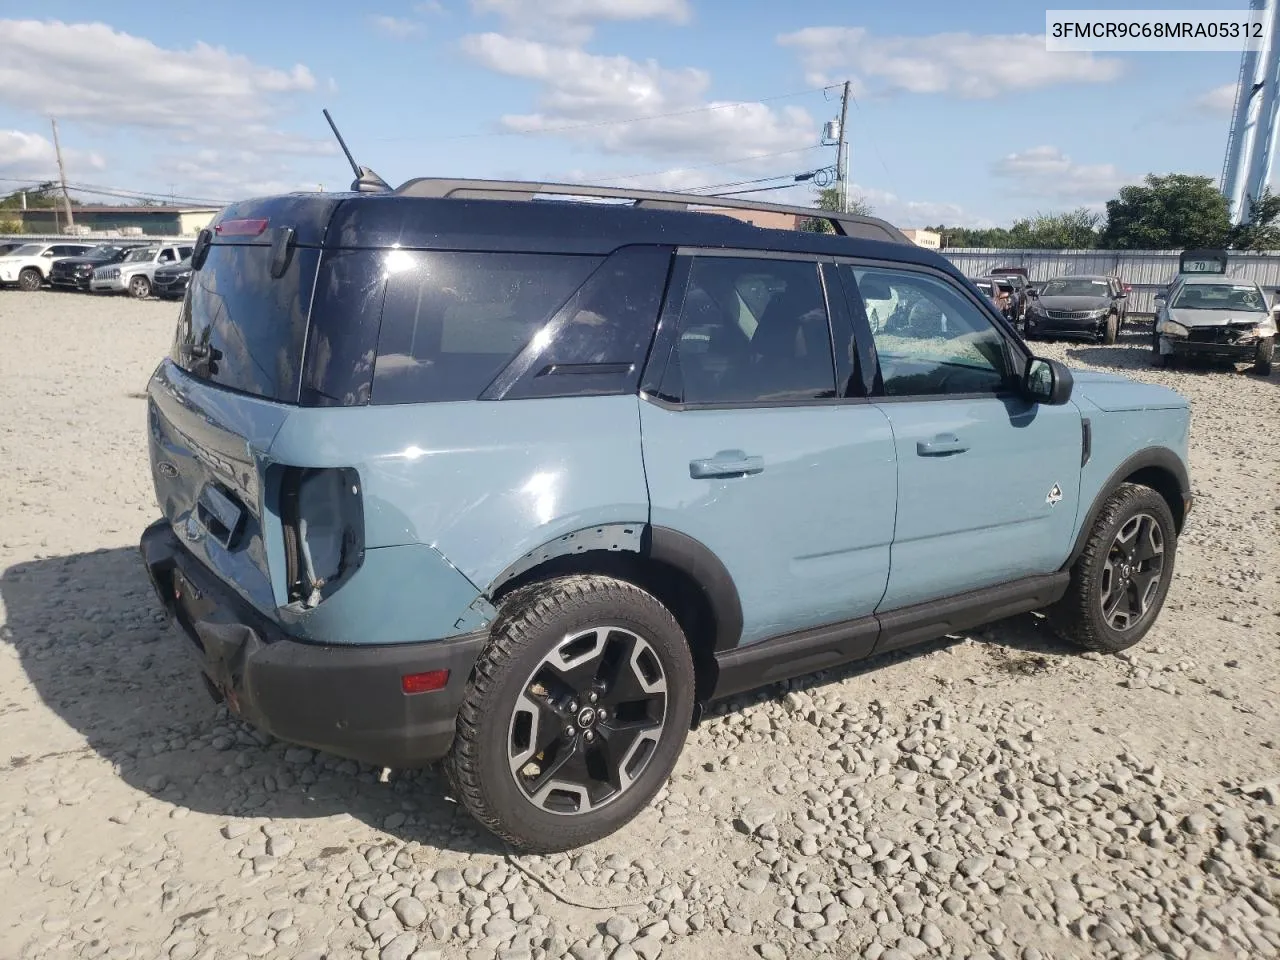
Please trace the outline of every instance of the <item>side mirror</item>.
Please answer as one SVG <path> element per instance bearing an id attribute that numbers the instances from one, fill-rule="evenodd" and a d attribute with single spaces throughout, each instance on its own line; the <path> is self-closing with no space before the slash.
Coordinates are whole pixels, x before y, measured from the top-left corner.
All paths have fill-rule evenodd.
<path id="1" fill-rule="evenodd" d="M 1026 398 L 1035 402 L 1051 405 L 1063 405 L 1069 401 L 1073 387 L 1073 377 L 1069 369 L 1057 360 L 1036 357 L 1032 357 L 1028 360 L 1023 379 L 1023 391 Z"/>
<path id="2" fill-rule="evenodd" d="M 1155 303 L 1164 303 L 1166 300 L 1166 294 L 1162 292 L 1158 292 L 1154 294 L 1153 299 Z"/>

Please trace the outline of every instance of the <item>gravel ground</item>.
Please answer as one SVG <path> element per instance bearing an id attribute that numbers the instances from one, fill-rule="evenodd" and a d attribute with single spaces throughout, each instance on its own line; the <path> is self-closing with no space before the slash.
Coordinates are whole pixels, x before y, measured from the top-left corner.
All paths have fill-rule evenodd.
<path id="1" fill-rule="evenodd" d="M 570 856 L 511 857 L 461 812 L 434 771 L 379 780 L 376 771 L 272 741 L 231 720 L 198 689 L 179 635 L 165 625 L 134 549 L 139 530 L 156 514 L 145 464 L 143 388 L 172 336 L 173 304 L 0 291 L 0 453 L 6 496 L 0 525 L 0 957 L 206 960 L 238 958 L 664 958 L 829 956 L 871 958 L 1280 957 L 1280 588 L 1275 577 L 1280 559 L 1280 375 L 1151 370 L 1142 327 L 1114 347 L 1043 345 L 1042 353 L 1171 385 L 1192 399 L 1194 507 L 1164 615 L 1139 648 L 1118 658 L 1083 655 L 1053 640 L 1035 616 L 731 701 L 693 733 L 674 777 L 651 808 L 618 835 Z"/>

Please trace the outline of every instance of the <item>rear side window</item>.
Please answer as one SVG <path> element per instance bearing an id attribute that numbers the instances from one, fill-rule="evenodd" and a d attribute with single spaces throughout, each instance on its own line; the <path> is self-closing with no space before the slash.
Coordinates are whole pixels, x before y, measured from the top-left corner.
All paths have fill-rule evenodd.
<path id="1" fill-rule="evenodd" d="M 373 378 L 371 403 L 392 404 L 476 399 L 603 260 L 599 257 L 537 254 L 398 251 L 387 282 Z"/>
<path id="2" fill-rule="evenodd" d="M 700 256 L 693 259 L 679 324 L 679 334 L 662 380 L 661 396 L 688 404 L 758 404 L 813 401 L 837 396 L 828 313 L 816 261 Z"/>

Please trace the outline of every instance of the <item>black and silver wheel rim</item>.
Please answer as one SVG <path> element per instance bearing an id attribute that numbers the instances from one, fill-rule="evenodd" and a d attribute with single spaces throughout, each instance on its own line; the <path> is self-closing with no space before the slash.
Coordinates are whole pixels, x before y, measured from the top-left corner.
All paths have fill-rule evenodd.
<path id="1" fill-rule="evenodd" d="M 649 642 L 631 630 L 616 626 L 600 626 L 568 634 L 538 664 L 524 684 L 509 721 L 507 747 L 509 767 L 516 784 L 528 800 L 546 813 L 569 815 L 588 813 L 614 801 L 632 786 L 647 767 L 659 745 L 668 715 L 667 677 L 662 664 Z"/>
<path id="2" fill-rule="evenodd" d="M 41 280 L 38 273 L 31 271 L 20 273 L 19 281 L 19 285 L 21 289 L 28 292 L 38 290 L 41 284 Z"/>
<path id="3" fill-rule="evenodd" d="M 137 277 L 132 280 L 130 285 L 133 296 L 140 298 L 145 297 L 149 291 L 149 285 L 145 278 Z"/>
<path id="4" fill-rule="evenodd" d="M 1138 624 L 1151 608 L 1158 593 L 1164 569 L 1164 538 L 1162 529 L 1154 517 L 1146 513 L 1139 513 L 1127 520 L 1117 532 L 1109 549 L 1102 572 L 1100 601 L 1103 618 L 1112 629 L 1122 632 L 1131 629 Z"/>

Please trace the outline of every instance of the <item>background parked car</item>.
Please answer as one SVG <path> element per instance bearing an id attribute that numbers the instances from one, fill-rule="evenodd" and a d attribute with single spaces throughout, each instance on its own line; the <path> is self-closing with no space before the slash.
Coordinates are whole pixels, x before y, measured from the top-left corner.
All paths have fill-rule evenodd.
<path id="1" fill-rule="evenodd" d="M 90 285 L 92 292 L 117 293 L 126 291 L 136 299 L 151 296 L 155 271 L 163 265 L 176 263 L 191 256 L 193 247 L 189 244 L 182 245 L 146 246 L 132 249 L 118 264 L 95 268 Z"/>
<path id="2" fill-rule="evenodd" d="M 81 256 L 63 258 L 55 261 L 50 270 L 48 278 L 51 286 L 88 291 L 94 270 L 98 267 L 120 262 L 129 251 L 139 246 L 138 244 L 104 243 L 94 247 Z"/>
<path id="3" fill-rule="evenodd" d="M 0 286 L 16 284 L 23 291 L 37 291 L 44 285 L 53 262 L 58 258 L 80 256 L 93 247 L 91 243 L 34 242 L 22 245 L 0 258 Z"/>
<path id="4" fill-rule="evenodd" d="M 1013 283 L 1007 276 L 989 276 L 980 279 L 980 281 L 990 285 L 993 294 L 992 301 L 1004 316 L 1013 323 L 1017 323 L 1017 293 Z"/>
<path id="5" fill-rule="evenodd" d="M 155 296 L 164 299 L 181 299 L 184 295 L 193 272 L 191 256 L 189 256 L 178 263 L 160 266 L 156 268 L 152 281 L 152 289 Z"/>
<path id="6" fill-rule="evenodd" d="M 1171 295 L 1157 297 L 1157 312 L 1153 333 L 1153 360 L 1159 366 L 1170 367 L 1180 358 L 1192 356 L 1236 362 L 1252 362 L 1255 373 L 1269 375 L 1272 368 L 1277 323 L 1262 290 L 1255 282 L 1216 275 L 1186 276 L 1177 283 Z"/>
<path id="7" fill-rule="evenodd" d="M 1066 339 L 1085 339 L 1100 343 L 1114 344 L 1119 332 L 1123 299 L 1119 283 L 1115 278 L 1099 275 L 1077 275 L 1056 278 L 1043 285 L 1028 311 L 1025 328 L 1026 337 L 1058 337 Z"/>

